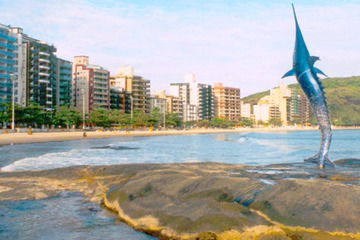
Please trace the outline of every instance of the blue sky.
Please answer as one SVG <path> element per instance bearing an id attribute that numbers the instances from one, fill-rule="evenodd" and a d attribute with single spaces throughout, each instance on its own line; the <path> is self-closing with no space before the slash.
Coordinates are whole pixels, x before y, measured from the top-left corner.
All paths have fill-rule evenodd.
<path id="1" fill-rule="evenodd" d="M 180 1 L 162 0 L 122 0 L 118 1 L 108 0 L 52 0 L 46 1 L 36 0 L 0 0 L 0 23 L 22 27 L 28 35 L 54 44 L 58 49 L 58 56 L 71 60 L 76 55 L 89 55 L 92 63 L 101 65 L 115 73 L 121 65 L 134 65 L 136 73 L 151 80 L 153 91 L 169 88 L 169 82 L 181 82 L 185 74 L 189 72 L 195 73 L 199 81 L 205 83 L 223 82 L 225 85 L 242 88 L 242 96 L 273 87 L 279 84 L 281 76 L 290 69 L 294 42 L 294 25 L 290 1 L 248 0 L 237 1 L 233 0 L 184 0 Z M 347 76 L 360 75 L 360 1 L 342 1 L 336 0 L 310 1 L 294 1 L 302 30 L 310 51 L 314 55 L 320 56 L 321 60 L 316 65 L 330 76 Z M 286 82 L 293 83 L 295 79 L 287 79 Z"/>

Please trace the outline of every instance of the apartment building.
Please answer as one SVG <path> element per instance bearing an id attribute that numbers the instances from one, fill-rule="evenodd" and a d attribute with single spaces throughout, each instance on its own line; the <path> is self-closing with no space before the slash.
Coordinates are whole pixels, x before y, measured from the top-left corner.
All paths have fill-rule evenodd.
<path id="1" fill-rule="evenodd" d="M 301 95 L 300 93 L 300 105 L 301 119 L 302 123 L 309 123 L 311 119 L 312 111 L 311 105 L 308 99 L 303 92 Z"/>
<path id="2" fill-rule="evenodd" d="M 265 123 L 269 123 L 270 119 L 277 119 L 281 120 L 281 111 L 278 105 L 274 104 L 272 99 L 270 95 L 268 95 L 263 97 L 258 101 L 257 105 L 254 105 L 254 115 L 256 123 L 261 123 L 259 122 Z"/>
<path id="3" fill-rule="evenodd" d="M 150 97 L 150 107 L 151 111 L 155 109 L 157 109 L 162 113 L 166 113 L 167 111 L 167 99 L 165 98 L 160 98 L 160 97 L 155 95 Z"/>
<path id="4" fill-rule="evenodd" d="M 25 40 L 26 36 L 21 28 L 0 24 L 0 103 L 9 103 L 12 98 L 12 94 L 14 93 L 14 97 L 15 103 L 22 106 L 26 106 L 28 99 L 27 91 L 28 87 L 28 59 L 29 43 Z M 14 87 L 14 92 L 12 90 Z"/>
<path id="5" fill-rule="evenodd" d="M 56 88 L 57 66 L 56 48 L 54 46 L 43 41 L 32 38 L 25 35 L 24 39 L 28 48 L 27 55 L 28 72 L 27 77 L 27 94 L 27 104 L 32 103 L 30 102 L 36 103 L 42 106 L 47 110 L 51 110 L 55 107 L 56 103 Z"/>
<path id="6" fill-rule="evenodd" d="M 57 73 L 55 89 L 53 92 L 55 92 L 56 104 L 58 106 L 71 106 L 71 102 L 72 82 L 72 62 L 62 59 L 58 58 L 57 61 Z"/>
<path id="7" fill-rule="evenodd" d="M 251 104 L 247 103 L 244 103 L 242 100 L 241 103 L 241 117 L 244 118 L 250 118 L 248 119 L 252 118 L 251 109 Z"/>
<path id="8" fill-rule="evenodd" d="M 194 74 L 186 74 L 184 83 L 170 83 L 170 94 L 178 98 L 182 101 L 183 105 L 183 121 L 188 121 L 209 120 L 213 118 L 215 114 L 214 109 L 214 97 L 211 85 L 198 83 Z"/>
<path id="9" fill-rule="evenodd" d="M 134 68 L 130 66 L 120 67 L 119 73 L 111 77 L 111 81 L 113 86 L 131 94 L 131 99 L 134 112 L 135 111 L 139 111 L 147 113 L 151 112 L 150 111 L 150 80 L 147 80 L 140 76 L 134 75 Z"/>
<path id="10" fill-rule="evenodd" d="M 8 26 L 0 24 L 0 92 L 0 102 L 11 102 L 12 90 L 14 86 L 14 99 L 17 104 L 25 106 L 32 102 L 37 103 L 49 110 L 53 109 L 55 100 L 54 87 L 56 84 L 56 55 L 55 57 L 56 48 L 52 45 L 45 42 L 30 37 L 23 33 L 22 28 Z"/>
<path id="11" fill-rule="evenodd" d="M 280 86 L 272 89 L 271 88 L 270 95 L 265 96 L 258 101 L 257 105 L 254 105 L 254 116 L 256 121 L 262 121 L 266 123 L 271 119 L 279 119 L 282 123 L 282 125 L 286 126 L 290 124 L 302 124 L 308 122 L 310 119 L 310 105 L 307 99 L 303 94 L 299 93 L 297 89 L 291 89 L 285 84 L 280 84 Z"/>
<path id="12" fill-rule="evenodd" d="M 12 98 L 12 89 L 14 86 L 14 97 L 15 103 L 22 106 L 26 106 L 31 103 L 36 103 L 48 110 L 52 110 L 58 105 L 69 104 L 69 100 L 70 88 L 63 88 L 59 92 L 60 83 L 63 85 L 71 79 L 71 74 L 63 72 L 71 69 L 70 62 L 57 58 L 55 46 L 46 42 L 33 38 L 25 34 L 22 28 L 9 26 L 0 24 L 0 102 L 10 102 Z M 63 96 L 67 99 L 60 100 Z"/>
<path id="13" fill-rule="evenodd" d="M 223 118 L 231 120 L 239 120 L 241 117 L 241 104 L 240 89 L 238 88 L 225 87 L 222 83 L 216 83 L 213 88 L 215 107 L 215 116 L 221 118 Z"/>
<path id="14" fill-rule="evenodd" d="M 75 107 L 77 107 L 80 111 L 84 111 L 86 115 L 88 114 L 93 110 L 97 108 L 102 108 L 109 109 L 110 105 L 109 77 L 109 71 L 100 66 L 89 64 L 89 56 L 75 56 L 73 64 L 73 77 L 72 86 L 73 92 L 72 97 L 72 101 Z"/>
<path id="15" fill-rule="evenodd" d="M 166 92 L 165 90 L 154 95 L 159 98 L 166 99 L 166 112 L 169 113 L 173 113 L 178 114 L 181 118 L 183 115 L 183 104 L 180 98 L 175 96 L 166 94 Z"/>
<path id="16" fill-rule="evenodd" d="M 17 45 L 18 40 L 16 34 L 13 33 L 11 27 L 0 24 L 0 103 L 10 103 L 12 100 L 13 87 L 17 88 L 18 84 L 18 70 L 17 66 L 18 44 Z"/>
<path id="17" fill-rule="evenodd" d="M 120 88 L 117 88 L 111 85 L 112 82 L 110 82 L 110 108 L 116 110 L 120 110 L 124 113 L 131 113 L 131 93 L 127 92 L 124 90 Z"/>
<path id="18" fill-rule="evenodd" d="M 289 107 L 291 99 L 291 91 L 285 83 L 281 83 L 279 86 L 270 90 L 270 96 L 269 100 L 272 105 L 278 107 L 280 112 L 280 119 L 283 125 L 287 126 L 290 120 L 290 111 Z"/>

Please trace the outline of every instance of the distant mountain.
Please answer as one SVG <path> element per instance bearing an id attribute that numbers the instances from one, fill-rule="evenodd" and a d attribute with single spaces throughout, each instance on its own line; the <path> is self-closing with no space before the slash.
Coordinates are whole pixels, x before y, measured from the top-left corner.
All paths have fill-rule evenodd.
<path id="1" fill-rule="evenodd" d="M 321 80 L 324 86 L 331 117 L 333 124 L 338 125 L 342 125 L 346 126 L 353 125 L 360 125 L 360 75 L 355 77 L 339 78 L 329 78 Z M 250 95 L 242 99 L 246 103 L 256 104 L 260 98 L 270 93 L 270 91 L 265 91 Z M 288 87 L 300 89 L 299 84 L 292 84 Z"/>

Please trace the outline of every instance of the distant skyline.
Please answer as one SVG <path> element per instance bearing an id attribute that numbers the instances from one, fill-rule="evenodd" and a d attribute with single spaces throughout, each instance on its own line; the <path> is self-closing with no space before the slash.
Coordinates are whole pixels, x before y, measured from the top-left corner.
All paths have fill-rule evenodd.
<path id="1" fill-rule="evenodd" d="M 110 70 L 111 74 L 117 73 L 120 66 L 131 65 L 135 68 L 135 73 L 151 80 L 152 91 L 168 89 L 171 82 L 184 82 L 184 75 L 190 72 L 195 73 L 199 82 L 212 84 L 216 82 L 222 82 L 227 86 L 242 88 L 242 96 L 271 88 L 279 84 L 281 76 L 291 68 L 295 34 L 295 30 L 291 7 L 291 1 L 295 4 L 300 25 L 311 54 L 320 57 L 322 61 L 315 64 L 331 77 L 339 77 L 360 75 L 360 15 L 360 1 L 318 0 L 289 1 L 285 0 L 266 1 L 254 0 L 250 1 L 192 0 L 173 1 L 165 0 L 148 1 L 144 0 L 64 0 L 60 1 L 10 0 L 0 0 L 0 23 L 21 27 L 26 34 L 53 44 L 57 47 L 57 56 L 70 60 L 76 55 L 89 55 L 91 63 L 100 65 Z M 287 83 L 296 82 L 293 78 L 283 81 Z"/>

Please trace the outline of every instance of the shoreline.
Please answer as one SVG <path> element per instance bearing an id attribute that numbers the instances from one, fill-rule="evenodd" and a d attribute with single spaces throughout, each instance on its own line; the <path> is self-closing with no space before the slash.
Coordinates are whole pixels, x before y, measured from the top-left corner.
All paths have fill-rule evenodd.
<path id="1" fill-rule="evenodd" d="M 302 131 L 317 131 L 318 127 L 290 128 L 284 128 L 280 127 L 278 128 L 248 128 L 226 129 L 200 129 L 178 130 L 144 131 L 146 130 L 130 131 L 129 132 L 123 131 L 102 131 L 86 132 L 86 137 L 83 136 L 83 131 L 73 132 L 36 132 L 31 135 L 24 133 L 14 133 L 0 134 L 0 146 L 19 144 L 41 143 L 52 142 L 66 141 L 86 139 L 99 139 L 106 138 L 129 137 L 163 136 L 185 135 L 202 134 L 232 133 L 255 132 L 267 132 Z M 335 128 L 334 126 L 333 130 L 359 130 L 360 128 Z"/>

